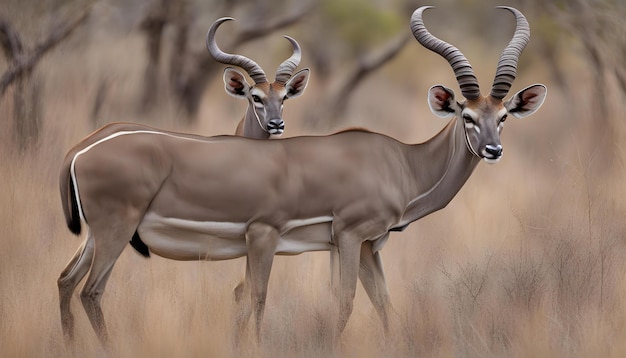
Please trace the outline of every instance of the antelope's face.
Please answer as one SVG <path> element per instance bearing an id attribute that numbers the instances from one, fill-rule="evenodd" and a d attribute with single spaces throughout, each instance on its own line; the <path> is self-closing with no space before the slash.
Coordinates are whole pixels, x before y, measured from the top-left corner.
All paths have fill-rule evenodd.
<path id="1" fill-rule="evenodd" d="M 490 96 L 479 96 L 478 98 L 461 102 L 456 102 L 454 92 L 450 89 L 440 85 L 433 86 L 429 91 L 429 105 L 433 113 L 440 117 L 447 117 L 456 116 L 463 124 L 467 147 L 470 152 L 489 163 L 496 163 L 502 158 L 503 148 L 500 139 L 501 132 L 509 115 L 519 118 L 525 117 L 535 112 L 544 102 L 547 91 L 545 85 L 537 84 L 526 88 L 518 92 L 508 100 L 504 101 Z"/>
<path id="2" fill-rule="evenodd" d="M 249 108 L 251 108 L 260 127 L 265 131 L 272 135 L 279 135 L 283 133 L 284 129 L 284 122 L 282 118 L 283 103 L 286 98 L 285 91 L 283 86 L 276 86 L 273 84 L 263 83 L 265 84 L 256 85 L 250 88 L 249 95 L 246 96 L 249 103 Z"/>
<path id="3" fill-rule="evenodd" d="M 260 128 L 264 131 L 272 135 L 279 135 L 283 134 L 285 126 L 282 116 L 284 101 L 290 98 L 296 97 L 303 93 L 308 81 L 308 70 L 302 70 L 295 75 L 285 84 L 275 82 L 271 84 L 267 83 L 256 84 L 251 86 L 247 84 L 243 78 L 243 75 L 236 70 L 230 68 L 225 71 L 224 80 L 227 92 L 237 97 L 246 98 L 249 103 L 249 107 L 254 115 Z"/>
<path id="4" fill-rule="evenodd" d="M 244 56 L 225 53 L 219 49 L 215 40 L 215 35 L 218 28 L 223 23 L 235 19 L 227 17 L 216 20 L 210 27 L 206 37 L 206 48 L 216 61 L 244 69 L 253 80 L 254 85 L 249 85 L 242 73 L 231 67 L 226 68 L 224 72 L 224 80 L 226 92 L 236 97 L 248 99 L 249 109 L 245 122 L 253 122 L 253 117 L 259 125 L 253 128 L 246 126 L 241 134 L 237 128 L 237 134 L 255 138 L 266 138 L 265 132 L 271 135 L 281 135 L 284 131 L 285 126 L 282 116 L 283 103 L 286 99 L 297 97 L 303 93 L 308 82 L 309 70 L 305 69 L 293 74 L 301 59 L 301 49 L 296 40 L 288 36 L 283 36 L 291 43 L 293 50 L 292 55 L 280 64 L 276 72 L 275 82 L 270 84 L 264 71 L 256 62 Z"/>
<path id="5" fill-rule="evenodd" d="M 465 101 L 460 107 L 459 119 L 463 121 L 465 130 L 466 142 L 469 150 L 489 163 L 494 163 L 500 160 L 503 153 L 503 149 L 500 140 L 500 134 L 508 115 L 508 113 L 501 100 L 497 100 L 489 96 L 470 101 Z"/>
<path id="6" fill-rule="evenodd" d="M 468 60 L 456 47 L 434 36 L 426 29 L 422 17 L 424 11 L 432 6 L 423 6 L 415 10 L 411 18 L 411 29 L 417 41 L 425 47 L 446 59 L 453 69 L 465 101 L 457 102 L 453 91 L 441 85 L 432 86 L 429 92 L 428 103 L 433 113 L 441 117 L 456 116 L 463 124 L 467 147 L 470 152 L 491 164 L 501 160 L 503 150 L 500 140 L 501 131 L 509 114 L 521 119 L 535 112 L 544 102 L 547 90 L 545 86 L 540 84 L 532 85 L 516 93 L 509 100 L 503 100 L 509 90 L 516 75 L 517 64 L 522 51 L 530 39 L 530 30 L 528 22 L 522 13 L 515 8 L 503 6 L 497 7 L 509 11 L 516 17 L 516 28 L 513 37 L 501 54 L 490 94 L 486 96 L 481 95 L 478 81 Z"/>

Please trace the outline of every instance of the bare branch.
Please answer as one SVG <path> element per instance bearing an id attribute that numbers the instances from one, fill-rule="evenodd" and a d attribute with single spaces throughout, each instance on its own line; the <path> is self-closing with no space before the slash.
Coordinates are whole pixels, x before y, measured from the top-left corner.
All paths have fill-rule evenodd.
<path id="1" fill-rule="evenodd" d="M 410 38 L 410 34 L 406 33 L 402 33 L 392 40 L 387 43 L 384 47 L 377 49 L 362 57 L 355 67 L 349 72 L 348 76 L 344 79 L 342 84 L 339 88 L 340 93 L 347 93 L 348 87 L 354 87 L 372 73 L 381 67 L 396 56 L 404 47 Z"/>
<path id="2" fill-rule="evenodd" d="M 23 47 L 22 42 L 20 37 L 17 33 L 8 22 L 4 19 L 0 19 L 0 43 L 7 58 L 10 62 L 17 62 L 23 51 Z"/>
<path id="3" fill-rule="evenodd" d="M 331 86 L 332 90 L 330 90 L 323 101 L 324 105 L 322 107 L 327 108 L 328 113 L 315 119 L 311 119 L 310 123 L 325 124 L 320 122 L 322 119 L 328 122 L 338 120 L 344 112 L 349 102 L 349 98 L 354 92 L 352 89 L 385 64 L 396 56 L 404 47 L 411 37 L 409 33 L 402 33 L 382 47 L 374 50 L 364 56 L 350 69 Z"/>
<path id="4" fill-rule="evenodd" d="M 178 78 L 173 80 L 178 98 L 188 114 L 192 117 L 194 117 L 198 109 L 201 97 L 208 83 L 218 71 L 219 67 L 212 57 L 208 55 L 204 48 L 202 51 L 191 54 L 190 57 L 194 63 L 188 67 L 194 69 L 183 75 L 179 73 Z M 293 25 L 299 21 L 317 5 L 317 1 L 312 0 L 290 13 L 274 19 L 268 20 L 264 18 L 247 25 L 236 32 L 233 36 L 229 36 L 232 40 L 224 45 L 224 48 L 231 52 L 243 44 L 248 42 L 265 36 L 270 33 L 282 28 Z"/>
<path id="5" fill-rule="evenodd" d="M 85 22 L 90 12 L 87 10 L 78 18 L 63 28 L 58 28 L 53 30 L 48 38 L 37 46 L 35 48 L 31 53 L 20 59 L 16 63 L 12 64 L 8 70 L 0 78 L 0 98 L 3 96 L 8 86 L 17 79 L 30 72 L 41 58 L 49 51 L 70 35 L 73 31 Z M 20 43 L 18 47 L 22 47 Z"/>
<path id="6" fill-rule="evenodd" d="M 293 25 L 299 21 L 316 6 L 316 2 L 310 2 L 300 7 L 291 13 L 268 21 L 264 19 L 261 19 L 241 29 L 234 37 L 233 46 L 239 46 L 247 42 L 266 36 L 266 35 L 279 29 Z"/>

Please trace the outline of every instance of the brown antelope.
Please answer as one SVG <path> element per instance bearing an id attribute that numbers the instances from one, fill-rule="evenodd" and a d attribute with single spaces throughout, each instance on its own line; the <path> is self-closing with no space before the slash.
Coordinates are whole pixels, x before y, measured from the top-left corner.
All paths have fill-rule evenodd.
<path id="1" fill-rule="evenodd" d="M 84 275 L 89 274 L 80 296 L 86 313 L 100 340 L 106 344 L 108 337 L 101 305 L 102 295 L 114 264 L 132 236 L 140 237 L 154 254 L 176 260 L 224 260 L 247 256 L 247 275 L 257 335 L 262 321 L 268 282 L 274 255 L 330 250 L 333 266 L 332 288 L 338 302 L 337 333 L 342 331 L 351 313 L 358 277 L 386 326 L 389 302 L 380 253 L 391 231 L 400 231 L 414 221 L 445 207 L 462 187 L 480 161 L 497 162 L 503 155 L 500 136 L 507 113 L 520 119 L 535 112 L 545 100 L 546 87 L 540 84 L 531 85 L 503 101 L 515 78 L 518 59 L 529 38 L 529 26 L 523 15 L 513 8 L 503 7 L 515 14 L 517 25 L 513 38 L 502 53 L 490 95 L 482 96 L 470 64 L 459 50 L 429 33 L 421 20 L 425 6 L 415 11 L 411 19 L 411 29 L 418 42 L 445 58 L 453 68 L 465 100 L 457 100 L 453 91 L 441 85 L 430 87 L 428 102 L 433 113 L 440 117 L 452 118 L 440 132 L 424 143 L 406 144 L 381 134 L 360 130 L 350 130 L 326 136 L 310 136 L 264 141 L 231 136 L 203 137 L 156 130 L 148 128 L 128 130 L 123 123 L 106 126 L 70 150 L 62 167 L 60 181 L 61 198 L 68 227 L 76 234 L 80 233 L 83 220 L 89 227 L 87 237 L 58 280 L 62 323 L 65 337 L 73 336 L 73 320 L 69 303 L 73 290 Z M 246 311 L 239 324 L 245 324 L 250 314 Z"/>
<path id="2" fill-rule="evenodd" d="M 247 99 L 249 104 L 246 113 L 237 126 L 236 135 L 252 138 L 266 139 L 273 135 L 283 134 L 285 125 L 282 116 L 283 102 L 289 98 L 295 98 L 303 93 L 308 82 L 309 74 L 309 69 L 304 69 L 294 74 L 292 73 L 301 61 L 301 50 L 299 45 L 292 37 L 284 36 L 293 46 L 293 54 L 278 67 L 274 83 L 269 83 L 265 73 L 257 63 L 241 55 L 234 55 L 225 53 L 219 49 L 215 40 L 215 34 L 218 28 L 222 23 L 235 19 L 226 17 L 216 20 L 209 30 L 206 37 L 206 45 L 209 52 L 216 61 L 244 69 L 254 81 L 254 85 L 249 85 L 241 72 L 231 67 L 225 69 L 223 78 L 226 92 L 234 97 Z"/>

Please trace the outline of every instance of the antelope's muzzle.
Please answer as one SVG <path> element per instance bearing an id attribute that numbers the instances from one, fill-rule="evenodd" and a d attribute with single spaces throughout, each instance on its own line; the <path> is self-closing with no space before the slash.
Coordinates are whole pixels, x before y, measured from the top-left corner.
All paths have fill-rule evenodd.
<path id="1" fill-rule="evenodd" d="M 281 119 L 272 119 L 268 122 L 267 126 L 267 130 L 270 134 L 275 135 L 279 135 L 283 133 L 284 131 L 284 121 Z"/>

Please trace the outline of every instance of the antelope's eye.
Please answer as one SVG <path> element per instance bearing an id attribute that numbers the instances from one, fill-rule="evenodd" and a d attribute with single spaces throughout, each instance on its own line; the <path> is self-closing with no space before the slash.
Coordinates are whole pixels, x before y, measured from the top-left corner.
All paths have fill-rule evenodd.
<path id="1" fill-rule="evenodd" d="M 469 115 L 468 114 L 464 114 L 463 117 L 465 123 L 467 124 L 471 124 L 475 125 L 476 123 L 473 118 Z"/>
<path id="2" fill-rule="evenodd" d="M 253 101 L 257 103 L 261 103 L 262 101 L 260 97 L 256 95 L 252 95 L 252 97 Z"/>
<path id="3" fill-rule="evenodd" d="M 501 123 L 505 122 L 508 116 L 506 113 L 505 116 L 504 114 L 500 120 L 500 124 Z"/>

